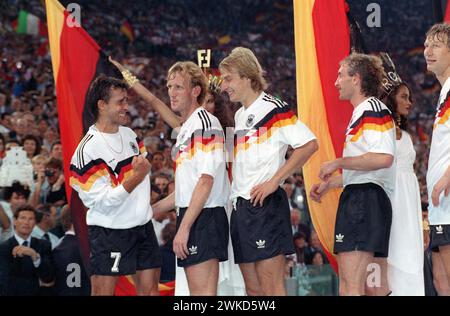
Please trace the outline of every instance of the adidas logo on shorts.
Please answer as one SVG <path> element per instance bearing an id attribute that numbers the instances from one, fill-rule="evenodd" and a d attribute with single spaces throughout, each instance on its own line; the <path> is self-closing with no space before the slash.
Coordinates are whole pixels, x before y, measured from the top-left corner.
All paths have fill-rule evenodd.
<path id="1" fill-rule="evenodd" d="M 336 235 L 336 242 L 338 242 L 342 243 L 344 238 L 344 235 L 340 234 Z"/>
<path id="2" fill-rule="evenodd" d="M 265 242 L 267 241 L 263 240 L 260 240 L 256 241 L 257 248 L 260 249 L 265 248 Z"/>
<path id="3" fill-rule="evenodd" d="M 189 248 L 190 255 L 198 254 L 197 253 L 197 246 L 194 246 L 194 245 Z"/>
<path id="4" fill-rule="evenodd" d="M 440 225 L 436 227 L 436 234 L 443 234 L 443 227 Z"/>

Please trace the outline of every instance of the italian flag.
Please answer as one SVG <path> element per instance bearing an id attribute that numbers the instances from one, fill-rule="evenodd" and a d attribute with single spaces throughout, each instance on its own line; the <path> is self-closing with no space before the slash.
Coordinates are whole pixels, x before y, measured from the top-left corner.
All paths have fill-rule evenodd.
<path id="1" fill-rule="evenodd" d="M 30 13 L 23 10 L 20 10 L 18 18 L 13 23 L 13 27 L 17 33 L 21 34 L 38 35 L 47 36 L 47 28 L 45 24 L 36 16 Z"/>

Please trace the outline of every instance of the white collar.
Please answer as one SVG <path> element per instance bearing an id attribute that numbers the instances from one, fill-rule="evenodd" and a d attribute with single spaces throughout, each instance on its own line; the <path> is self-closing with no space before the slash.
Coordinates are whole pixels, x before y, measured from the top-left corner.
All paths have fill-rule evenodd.
<path id="1" fill-rule="evenodd" d="M 22 238 L 16 233 L 14 233 L 14 236 L 19 245 L 22 245 L 25 240 Z M 28 248 L 31 244 L 31 233 L 26 240 L 28 243 Z"/>

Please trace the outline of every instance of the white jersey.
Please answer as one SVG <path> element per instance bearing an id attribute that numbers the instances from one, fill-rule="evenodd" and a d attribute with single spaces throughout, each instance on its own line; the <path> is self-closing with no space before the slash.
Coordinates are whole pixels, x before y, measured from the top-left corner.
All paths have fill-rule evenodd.
<path id="1" fill-rule="evenodd" d="M 202 174 L 211 175 L 214 179 L 213 186 L 204 208 L 222 207 L 226 205 L 229 195 L 229 182 L 226 170 L 224 139 L 224 133 L 219 121 L 216 117 L 206 111 L 202 106 L 195 110 L 181 127 L 173 151 L 173 156 L 176 162 L 175 185 L 175 205 L 178 207 L 188 207 L 191 201 L 195 187 Z"/>
<path id="2" fill-rule="evenodd" d="M 450 94 L 450 78 L 448 78 L 442 88 L 438 104 L 434 125 L 431 145 L 428 165 L 427 180 L 427 186 L 429 198 L 429 222 L 433 225 L 446 225 L 450 224 L 450 196 L 446 197 L 442 192 L 439 201 L 439 206 L 435 207 L 432 202 L 431 196 L 434 187 L 450 166 L 450 102 L 449 98 Z"/>
<path id="3" fill-rule="evenodd" d="M 370 97 L 357 106 L 353 111 L 353 115 L 347 129 L 346 135 L 346 139 L 343 152 L 343 157 L 354 157 L 363 155 L 367 153 L 380 153 L 395 156 L 395 146 L 396 140 L 395 125 L 390 110 L 381 101 L 374 97 Z M 343 169 L 343 185 L 367 183 L 374 183 L 382 187 L 389 196 L 392 198 L 395 184 L 395 162 L 391 167 L 370 171 L 363 171 Z"/>
<path id="4" fill-rule="evenodd" d="M 286 152 L 290 144 L 294 149 L 302 146 L 316 138 L 306 125 L 299 121 L 293 111 L 289 109 L 286 103 L 277 99 L 263 91 L 258 98 L 246 110 L 243 106 L 235 113 L 235 137 L 234 146 L 233 179 L 231 197 L 233 201 L 238 197 L 250 200 L 250 191 L 255 186 L 271 179 L 284 164 Z"/>
<path id="5" fill-rule="evenodd" d="M 88 209 L 86 221 L 88 225 L 94 225 L 114 229 L 125 229 L 143 225 L 151 219 L 153 214 L 150 204 L 150 180 L 148 176 L 129 194 L 121 184 L 134 173 L 131 165 L 133 157 L 146 152 L 142 142 L 138 140 L 136 134 L 129 128 L 120 126 L 118 132 L 114 134 L 100 133 L 93 124 L 78 146 L 72 158 L 70 168 L 71 173 L 70 182 L 71 187 L 78 192 L 80 198 Z"/>

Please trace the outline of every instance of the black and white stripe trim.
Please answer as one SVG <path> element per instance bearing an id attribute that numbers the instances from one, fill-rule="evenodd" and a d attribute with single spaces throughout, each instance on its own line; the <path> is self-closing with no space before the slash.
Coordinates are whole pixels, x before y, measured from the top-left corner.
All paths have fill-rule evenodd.
<path id="1" fill-rule="evenodd" d="M 91 134 L 87 134 L 81 141 L 77 150 L 77 156 L 78 164 L 80 169 L 84 167 L 84 165 L 85 165 L 83 152 L 84 148 L 88 141 L 92 139 L 93 137 L 93 135 Z"/>
<path id="2" fill-rule="evenodd" d="M 372 109 L 374 112 L 378 112 L 382 111 L 382 108 L 381 103 L 378 99 L 374 98 L 369 98 L 371 99 L 368 99 L 369 104 L 371 105 Z"/>
<path id="3" fill-rule="evenodd" d="M 287 103 L 276 98 L 266 93 L 265 93 L 262 99 L 265 101 L 272 103 L 275 105 L 279 108 L 283 108 L 288 105 L 287 104 Z"/>
<path id="4" fill-rule="evenodd" d="M 212 124 L 210 119 L 208 113 L 206 113 L 206 110 L 200 110 L 198 113 L 198 115 L 202 123 L 202 126 L 204 130 L 207 130 L 212 128 Z"/>

